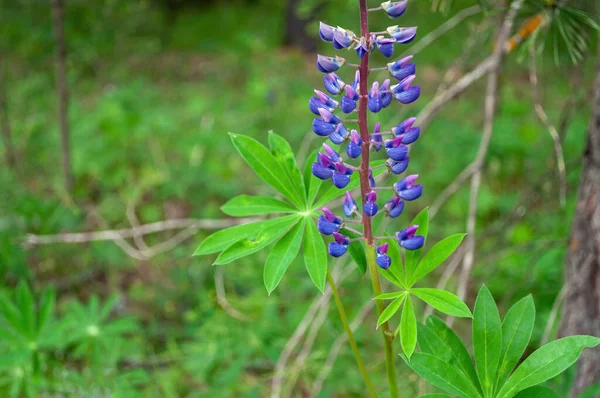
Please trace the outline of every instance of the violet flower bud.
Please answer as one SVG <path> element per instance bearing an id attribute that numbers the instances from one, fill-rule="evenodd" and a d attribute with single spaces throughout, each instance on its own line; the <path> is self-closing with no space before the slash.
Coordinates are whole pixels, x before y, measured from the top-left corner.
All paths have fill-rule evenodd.
<path id="1" fill-rule="evenodd" d="M 395 189 L 399 197 L 407 201 L 417 200 L 422 194 L 423 190 L 423 186 L 420 184 L 414 184 L 418 177 L 418 175 L 410 175 L 405 178 L 394 185 L 394 189 Z"/>
<path id="2" fill-rule="evenodd" d="M 376 202 L 377 198 L 376 192 L 373 190 L 367 194 L 366 198 L 366 202 L 363 209 L 365 214 L 368 216 L 372 217 L 376 215 L 378 211 L 378 206 Z"/>
<path id="3" fill-rule="evenodd" d="M 413 102 L 420 97 L 420 86 L 410 86 L 416 77 L 415 74 L 407 77 L 401 81 L 396 85 L 390 87 L 390 88 L 394 94 L 394 96 L 400 103 L 405 104 L 409 104 Z"/>
<path id="4" fill-rule="evenodd" d="M 370 185 L 372 188 L 376 187 L 376 183 L 373 176 L 372 167 L 369 167 L 369 173 L 368 177 L 369 179 Z"/>
<path id="5" fill-rule="evenodd" d="M 371 141 L 370 146 L 370 150 L 373 151 L 377 152 L 378 151 L 382 148 L 383 144 L 383 139 L 381 135 L 380 136 L 381 125 L 378 121 L 374 127 L 374 129 L 372 134 L 370 138 Z"/>
<path id="6" fill-rule="evenodd" d="M 377 265 L 383 269 L 388 269 L 391 265 L 391 258 L 387 255 L 389 244 L 386 242 L 376 248 L 376 261 Z"/>
<path id="7" fill-rule="evenodd" d="M 402 214 L 404 207 L 404 201 L 402 201 L 400 197 L 396 196 L 395 196 L 387 202 L 384 206 L 384 210 L 390 218 L 395 218 Z"/>
<path id="8" fill-rule="evenodd" d="M 336 95 L 340 94 L 346 85 L 339 77 L 336 73 L 331 73 L 324 76 L 324 86 L 327 91 L 332 95 Z"/>
<path id="9" fill-rule="evenodd" d="M 355 49 L 357 53 L 358 58 L 361 59 L 363 58 L 365 54 L 369 52 L 369 48 L 366 41 L 364 37 L 361 37 L 359 42 L 356 46 Z"/>
<path id="10" fill-rule="evenodd" d="M 337 126 L 334 124 L 328 123 L 323 120 L 324 119 L 319 118 L 315 118 L 314 120 L 313 118 L 312 128 L 314 133 L 320 136 L 325 136 L 325 137 L 329 136 L 336 131 Z"/>
<path id="11" fill-rule="evenodd" d="M 349 135 L 349 133 L 343 124 L 344 123 L 339 123 L 334 131 L 334 132 L 329 135 L 329 139 L 335 144 L 339 145 L 343 143 L 348 139 Z"/>
<path id="12" fill-rule="evenodd" d="M 340 107 L 343 113 L 349 114 L 350 113 L 356 109 L 356 101 L 355 97 L 359 97 L 351 86 L 346 86 L 346 93 L 347 94 L 342 97 Z"/>
<path id="13" fill-rule="evenodd" d="M 414 236 L 418 228 L 418 225 L 413 225 L 397 233 L 396 236 L 400 244 L 400 246 L 408 250 L 416 250 L 421 248 L 424 244 L 424 240 L 425 240 L 423 236 Z"/>
<path id="14" fill-rule="evenodd" d="M 351 86 L 357 94 L 359 92 L 360 80 L 360 71 L 357 70 L 355 73 L 355 78 Z M 357 97 L 356 99 L 358 99 Z"/>
<path id="15" fill-rule="evenodd" d="M 334 231 L 333 235 L 335 240 L 328 245 L 328 251 L 331 256 L 336 257 L 340 257 L 345 254 L 348 250 L 348 245 L 349 247 L 350 242 L 349 238 Z"/>
<path id="16" fill-rule="evenodd" d="M 393 77 L 400 81 L 407 77 L 411 75 L 416 75 L 416 64 L 407 62 L 412 59 L 412 55 L 392 63 L 388 63 L 387 66 L 390 73 Z"/>
<path id="17" fill-rule="evenodd" d="M 397 18 L 401 16 L 405 12 L 407 5 L 407 0 L 401 1 L 387 1 L 381 4 L 381 8 L 392 18 Z"/>
<path id="18" fill-rule="evenodd" d="M 382 108 L 386 108 L 390 105 L 393 98 L 393 96 L 390 89 L 390 79 L 386 79 L 383 83 L 380 88 L 380 92 Z"/>
<path id="19" fill-rule="evenodd" d="M 382 103 L 380 94 L 379 89 L 379 84 L 376 80 L 372 86 L 372 87 L 368 96 L 368 107 L 370 111 L 374 113 L 378 113 L 382 108 Z"/>
<path id="20" fill-rule="evenodd" d="M 409 156 L 406 156 L 406 159 L 401 161 L 395 161 L 391 159 L 387 159 L 386 163 L 388 170 L 394 174 L 400 174 L 404 172 L 408 168 L 409 162 Z"/>
<path id="21" fill-rule="evenodd" d="M 358 213 L 358 208 L 357 204 L 354 199 L 351 195 L 349 191 L 346 191 L 343 207 L 344 214 L 349 218 L 360 213 Z"/>
<path id="22" fill-rule="evenodd" d="M 327 144 L 323 142 L 323 146 L 325 150 L 325 153 L 329 159 L 333 162 L 339 162 L 341 159 L 340 155 L 332 148 Z"/>
<path id="23" fill-rule="evenodd" d="M 352 43 L 355 36 L 353 32 L 347 30 L 339 27 L 333 29 L 333 45 L 335 49 L 340 50 L 349 47 Z"/>
<path id="24" fill-rule="evenodd" d="M 416 36 L 417 31 L 417 27 L 402 28 L 398 26 L 391 26 L 386 29 L 389 35 L 393 37 L 396 41 L 398 43 L 404 44 L 412 42 Z"/>
<path id="25" fill-rule="evenodd" d="M 392 56 L 394 52 L 394 43 L 397 41 L 393 38 L 386 38 L 382 36 L 378 36 L 376 40 L 376 44 L 378 49 L 384 56 L 388 58 L 392 57 Z"/>
<path id="26" fill-rule="evenodd" d="M 339 217 L 335 216 L 328 208 L 323 208 L 323 215 L 319 216 L 317 224 L 319 232 L 325 235 L 331 235 L 335 232 L 339 231 L 344 221 Z"/>
<path id="27" fill-rule="evenodd" d="M 332 179 L 334 186 L 340 189 L 344 188 L 348 185 L 350 181 L 350 177 L 353 173 L 353 171 L 345 166 L 343 163 L 339 162 L 340 163 L 334 163 L 336 169 L 333 174 Z"/>
<path id="28" fill-rule="evenodd" d="M 318 70 L 324 73 L 329 73 L 337 71 L 340 67 L 344 65 L 345 59 L 338 56 L 334 57 L 329 57 L 321 55 L 317 55 L 317 63 L 316 63 Z"/>
<path id="29" fill-rule="evenodd" d="M 394 133 L 396 136 L 407 133 L 413 126 L 416 120 L 416 117 L 412 117 L 402 122 L 397 126 L 391 129 L 392 133 Z"/>
<path id="30" fill-rule="evenodd" d="M 350 140 L 346 148 L 346 153 L 350 158 L 355 159 L 361 156 L 362 150 L 362 146 L 363 142 L 360 136 L 356 130 L 351 130 L 350 135 Z"/>
<path id="31" fill-rule="evenodd" d="M 385 144 L 386 150 L 387 155 L 393 160 L 398 161 L 402 161 L 406 159 L 408 155 L 408 147 L 401 144 L 402 137 L 397 137 L 392 140 L 387 140 Z"/>
<path id="32" fill-rule="evenodd" d="M 332 112 L 337 108 L 338 102 L 334 100 L 322 92 L 318 90 L 314 90 L 317 95 L 316 97 L 311 97 L 309 103 L 309 107 L 312 113 L 316 115 L 320 115 L 318 109 L 322 108 Z"/>
<path id="33" fill-rule="evenodd" d="M 319 35 L 322 40 L 326 42 L 331 42 L 333 41 L 334 33 L 334 27 L 333 27 L 322 22 L 320 22 L 319 31 Z"/>
<path id="34" fill-rule="evenodd" d="M 322 180 L 327 180 L 333 177 L 333 170 L 322 165 L 315 161 L 312 165 L 312 174 L 318 178 Z"/>

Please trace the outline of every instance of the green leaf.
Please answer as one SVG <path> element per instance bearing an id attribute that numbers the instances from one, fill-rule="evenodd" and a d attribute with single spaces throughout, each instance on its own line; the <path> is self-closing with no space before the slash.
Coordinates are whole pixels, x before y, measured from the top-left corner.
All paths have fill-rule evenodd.
<path id="1" fill-rule="evenodd" d="M 463 240 L 466 234 L 456 234 L 448 237 L 437 243 L 429 250 L 418 264 L 414 272 L 410 285 L 411 286 L 434 270 L 441 264 L 456 250 Z"/>
<path id="2" fill-rule="evenodd" d="M 600 394 L 600 382 L 599 382 L 590 386 L 583 391 L 578 397 L 579 398 L 597 398 Z"/>
<path id="3" fill-rule="evenodd" d="M 248 239 L 244 239 L 234 243 L 223 251 L 217 258 L 214 263 L 214 265 L 223 265 L 231 262 L 259 251 L 263 249 L 278 239 L 293 227 L 298 222 L 299 218 L 296 216 L 287 217 L 287 222 L 273 225 L 263 229 L 254 237 Z"/>
<path id="4" fill-rule="evenodd" d="M 399 332 L 401 341 L 401 345 L 404 353 L 409 360 L 413 354 L 416 346 L 417 338 L 417 323 L 410 295 L 407 294 L 405 303 L 402 311 Z"/>
<path id="5" fill-rule="evenodd" d="M 38 333 L 42 333 L 46 327 L 48 327 L 51 323 L 54 311 L 56 299 L 55 290 L 48 288 L 44 292 L 40 300 L 40 307 L 38 317 Z"/>
<path id="6" fill-rule="evenodd" d="M 587 347 L 592 348 L 600 344 L 600 338 L 589 336 L 570 336 L 549 343 L 543 346 L 534 352 L 521 363 L 502 387 L 497 395 L 498 398 L 511 398 L 518 392 L 527 388 L 541 383 L 560 374 L 577 361 L 583 349 Z"/>
<path id="7" fill-rule="evenodd" d="M 419 298 L 439 311 L 448 315 L 459 317 L 472 317 L 472 314 L 466 304 L 455 295 L 449 292 L 443 290 L 432 288 L 415 288 L 410 290 L 410 292 Z"/>
<path id="8" fill-rule="evenodd" d="M 450 352 L 450 358 L 447 362 L 456 367 L 467 377 L 474 389 L 481 393 L 481 387 L 479 383 L 478 377 L 470 355 L 467 349 L 455 332 L 451 328 L 446 325 L 446 323 L 436 316 L 430 316 L 427 320 L 427 327 L 435 333 L 443 342 Z"/>
<path id="9" fill-rule="evenodd" d="M 395 299 L 402 296 L 406 295 L 407 292 L 405 291 L 400 291 L 398 292 L 386 293 L 379 295 L 374 298 L 377 300 L 390 300 Z"/>
<path id="10" fill-rule="evenodd" d="M 475 390 L 465 375 L 454 367 L 434 355 L 418 352 L 413 354 L 412 358 L 408 364 L 413 370 L 431 384 L 453 395 L 463 398 L 478 398 L 482 396 Z"/>
<path id="11" fill-rule="evenodd" d="M 406 276 L 407 280 L 413 280 L 413 276 L 414 272 L 421 257 L 423 252 L 423 248 L 416 250 L 405 250 L 405 262 Z M 429 209 L 425 208 L 414 218 L 410 225 L 418 225 L 419 227 L 417 231 L 416 230 L 416 235 L 421 235 L 425 237 L 425 242 L 426 242 L 428 233 L 429 221 Z"/>
<path id="12" fill-rule="evenodd" d="M 403 302 L 407 296 L 406 292 L 402 292 L 404 293 L 389 304 L 382 312 L 378 319 L 377 328 L 389 320 L 399 309 Z"/>
<path id="13" fill-rule="evenodd" d="M 452 396 L 444 394 L 440 394 L 434 393 L 435 394 L 430 394 L 422 395 L 418 398 L 445 398 L 449 397 L 451 398 Z"/>
<path id="14" fill-rule="evenodd" d="M 473 325 L 473 342 L 474 354 L 476 365 L 479 374 L 479 378 L 485 397 L 492 396 L 498 368 L 502 341 L 502 334 L 500 317 L 493 297 L 487 287 L 483 285 L 479 292 L 475 305 Z"/>
<path id="15" fill-rule="evenodd" d="M 304 203 L 304 194 L 299 198 L 297 188 L 289 177 L 285 169 L 270 152 L 261 144 L 252 138 L 242 135 L 230 134 L 233 144 L 242 157 L 255 172 L 266 182 L 278 191 L 295 205 L 299 208 L 302 208 Z"/>
<path id="16" fill-rule="evenodd" d="M 18 286 L 16 292 L 17 304 L 22 315 L 22 324 L 27 337 L 34 338 L 36 334 L 35 303 L 30 289 L 25 281 L 21 281 Z"/>
<path id="17" fill-rule="evenodd" d="M 348 185 L 343 191 L 339 189 L 334 186 L 325 191 L 318 201 L 312 208 L 316 209 L 320 208 L 328 203 L 333 200 L 345 194 L 345 191 L 352 191 L 360 186 L 360 180 L 358 172 L 354 172 Z M 386 170 L 385 168 L 373 169 L 373 177 L 376 177 L 382 173 Z M 378 166 L 386 162 L 382 160 L 378 161 L 371 162 L 371 166 Z"/>
<path id="18" fill-rule="evenodd" d="M 309 156 L 305 161 L 304 176 L 304 184 L 306 188 L 307 201 L 308 207 L 314 209 L 313 204 L 321 186 L 322 186 L 322 180 L 319 179 L 312 174 L 312 165 L 320 149 L 315 149 Z"/>
<path id="19" fill-rule="evenodd" d="M 448 363 L 452 360 L 453 354 L 447 344 L 443 341 L 441 337 L 437 335 L 432 327 L 418 323 L 417 326 L 417 341 L 422 352 L 433 355 Z"/>
<path id="20" fill-rule="evenodd" d="M 362 241 L 355 241 L 350 243 L 348 250 L 348 252 L 359 269 L 363 276 L 366 272 L 367 268 L 367 261 L 365 252 L 365 248 Z M 358 238 L 359 235 L 346 229 L 342 229 L 342 233 L 352 239 Z"/>
<path id="21" fill-rule="evenodd" d="M 261 230 L 279 224 L 286 224 L 290 218 L 294 218 L 299 219 L 300 216 L 296 215 L 292 215 L 264 221 L 259 221 L 232 227 L 220 230 L 208 236 L 199 246 L 194 253 L 194 255 L 205 255 L 221 251 L 229 247 L 234 243 L 247 238 L 256 237 Z"/>
<path id="22" fill-rule="evenodd" d="M 292 183 L 297 195 L 302 198 L 302 202 L 305 209 L 306 205 L 306 195 L 303 178 L 296 161 L 293 150 L 288 142 L 282 137 L 271 131 L 270 130 L 268 139 L 271 150 L 271 152 L 279 163 L 284 166 L 284 169 L 289 178 L 291 183 Z"/>
<path id="23" fill-rule="evenodd" d="M 241 217 L 258 215 L 276 213 L 288 213 L 297 212 L 297 210 L 289 204 L 278 199 L 264 196 L 254 196 L 240 195 L 230 200 L 221 207 L 221 209 L 225 214 L 236 217 Z"/>
<path id="24" fill-rule="evenodd" d="M 21 334 L 26 335 L 26 331 L 24 328 L 22 315 L 19 309 L 7 296 L 3 295 L 0 298 L 0 310 L 3 316 L 10 326 Z"/>
<path id="25" fill-rule="evenodd" d="M 496 384 L 498 389 L 502 386 L 518 362 L 527 347 L 533 331 L 535 320 L 535 308 L 532 296 L 528 295 L 513 305 L 506 315 L 502 324 L 502 346 L 498 371 L 498 376 Z"/>
<path id="26" fill-rule="evenodd" d="M 268 256 L 265 264 L 263 277 L 265 286 L 269 294 L 277 287 L 288 267 L 298 254 L 302 241 L 306 219 L 304 219 L 295 226 L 283 237 L 278 241 Z"/>
<path id="27" fill-rule="evenodd" d="M 391 266 L 387 270 L 377 267 L 379 273 L 391 282 L 401 288 L 406 290 L 406 277 L 399 245 L 397 241 L 393 236 L 388 239 L 383 239 L 382 241 L 383 243 L 387 242 L 389 245 L 388 254 L 392 261 Z"/>
<path id="28" fill-rule="evenodd" d="M 306 233 L 304 239 L 304 259 L 307 270 L 313 282 L 322 293 L 324 291 L 326 280 L 328 259 L 326 246 L 313 220 L 309 219 L 306 222 Z"/>
<path id="29" fill-rule="evenodd" d="M 556 392 L 549 388 L 541 386 L 536 386 L 524 390 L 518 393 L 514 398 L 560 398 Z"/>

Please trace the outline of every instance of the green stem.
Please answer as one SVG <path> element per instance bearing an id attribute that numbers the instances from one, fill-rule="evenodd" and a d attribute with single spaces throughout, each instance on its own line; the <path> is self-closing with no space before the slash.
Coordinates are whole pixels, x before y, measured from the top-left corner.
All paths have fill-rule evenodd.
<path id="1" fill-rule="evenodd" d="M 351 329 L 349 324 L 348 319 L 332 276 L 328 269 L 327 274 L 327 278 L 332 291 L 337 308 L 351 347 L 355 357 L 356 361 L 365 383 L 370 395 L 370 397 L 377 398 L 377 394 L 371 381 L 359 351 Z"/>
<path id="2" fill-rule="evenodd" d="M 381 329 L 385 345 L 386 365 L 387 375 L 391 398 L 398 398 L 398 387 L 396 377 L 395 359 L 393 349 L 393 337 L 388 322 L 381 325 Z M 370 272 L 374 295 L 376 297 L 382 294 L 382 290 L 376 263 L 375 260 L 375 248 L 369 245 L 366 250 L 367 264 Z M 384 309 L 384 304 L 382 300 L 376 300 L 377 309 L 380 316 Z"/>

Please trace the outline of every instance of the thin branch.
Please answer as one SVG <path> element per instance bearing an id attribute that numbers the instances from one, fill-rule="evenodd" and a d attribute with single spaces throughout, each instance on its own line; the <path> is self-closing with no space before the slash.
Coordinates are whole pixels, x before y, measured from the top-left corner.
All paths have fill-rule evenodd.
<path id="1" fill-rule="evenodd" d="M 140 228 L 140 223 L 137 217 L 135 209 L 135 204 L 134 200 L 130 200 L 127 205 L 126 210 L 126 216 L 131 224 L 133 228 Z M 134 235 L 133 237 L 134 241 L 137 246 L 139 250 L 143 251 L 144 250 L 148 250 L 149 248 L 144 240 L 142 235 Z"/>
<path id="2" fill-rule="evenodd" d="M 452 183 L 447 186 L 436 199 L 433 203 L 430 208 L 430 213 L 432 217 L 435 216 L 440 209 L 451 196 L 453 196 L 468 179 L 471 178 L 476 171 L 478 167 L 477 160 L 475 160 L 466 167 L 463 170 L 455 179 Z"/>
<path id="3" fill-rule="evenodd" d="M 530 71 L 529 76 L 532 87 L 534 106 L 537 116 L 548 131 L 553 141 L 556 157 L 560 188 L 560 195 L 559 197 L 560 205 L 563 209 L 566 204 L 566 192 L 567 188 L 566 175 L 566 170 L 560 134 L 550 121 L 542 105 L 538 81 L 535 48 L 532 44 L 529 51 L 530 59 Z"/>
<path id="4" fill-rule="evenodd" d="M 241 313 L 232 306 L 227 299 L 224 284 L 223 267 L 216 267 L 214 275 L 214 280 L 217 297 L 217 302 L 221 308 L 227 312 L 230 316 L 241 321 L 248 321 L 249 317 Z"/>

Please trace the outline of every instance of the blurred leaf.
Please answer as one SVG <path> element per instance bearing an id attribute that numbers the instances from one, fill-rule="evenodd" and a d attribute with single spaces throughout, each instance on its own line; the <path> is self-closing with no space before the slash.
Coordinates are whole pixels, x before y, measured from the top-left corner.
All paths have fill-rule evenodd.
<path id="1" fill-rule="evenodd" d="M 254 196 L 240 195 L 230 200 L 220 208 L 225 214 L 236 217 L 241 217 L 258 215 L 276 213 L 290 213 L 297 212 L 296 209 L 287 203 L 271 197 L 259 196 Z"/>
<path id="2" fill-rule="evenodd" d="M 324 292 L 326 280 L 328 261 L 327 252 L 327 248 L 313 220 L 307 218 L 306 223 L 306 233 L 304 239 L 304 259 L 306 267 L 311 279 L 320 291 Z"/>
<path id="3" fill-rule="evenodd" d="M 265 264 L 263 277 L 265 286 L 269 294 L 277 287 L 288 267 L 298 254 L 302 241 L 306 219 L 303 219 L 284 236 L 276 244 L 268 256 Z"/>
<path id="4" fill-rule="evenodd" d="M 491 396 L 493 391 L 497 374 L 499 360 L 502 341 L 502 333 L 500 317 L 493 297 L 487 287 L 483 285 L 478 294 L 473 314 L 474 318 L 472 326 L 474 355 L 481 385 L 485 396 Z"/>
<path id="5" fill-rule="evenodd" d="M 448 237 L 437 243 L 429 250 L 418 264 L 412 277 L 410 285 L 411 286 L 434 270 L 454 253 L 463 240 L 466 234 L 456 234 Z"/>
<path id="6" fill-rule="evenodd" d="M 386 293 L 379 295 L 374 298 L 377 300 L 390 300 L 395 299 L 399 297 L 405 296 L 407 292 L 405 291 L 400 291 L 398 292 Z"/>
<path id="7" fill-rule="evenodd" d="M 541 386 L 537 386 L 528 388 L 518 393 L 514 398 L 559 398 L 558 394 L 549 388 Z"/>
<path id="8" fill-rule="evenodd" d="M 32 294 L 26 282 L 21 281 L 17 287 L 16 293 L 17 303 L 22 317 L 23 333 L 30 338 L 35 338 L 36 334 L 35 306 Z"/>
<path id="9" fill-rule="evenodd" d="M 413 294 L 439 311 L 448 315 L 458 317 L 464 317 L 471 318 L 472 314 L 466 304 L 455 295 L 449 292 L 443 290 L 432 288 L 415 288 L 410 290 L 410 293 Z"/>

